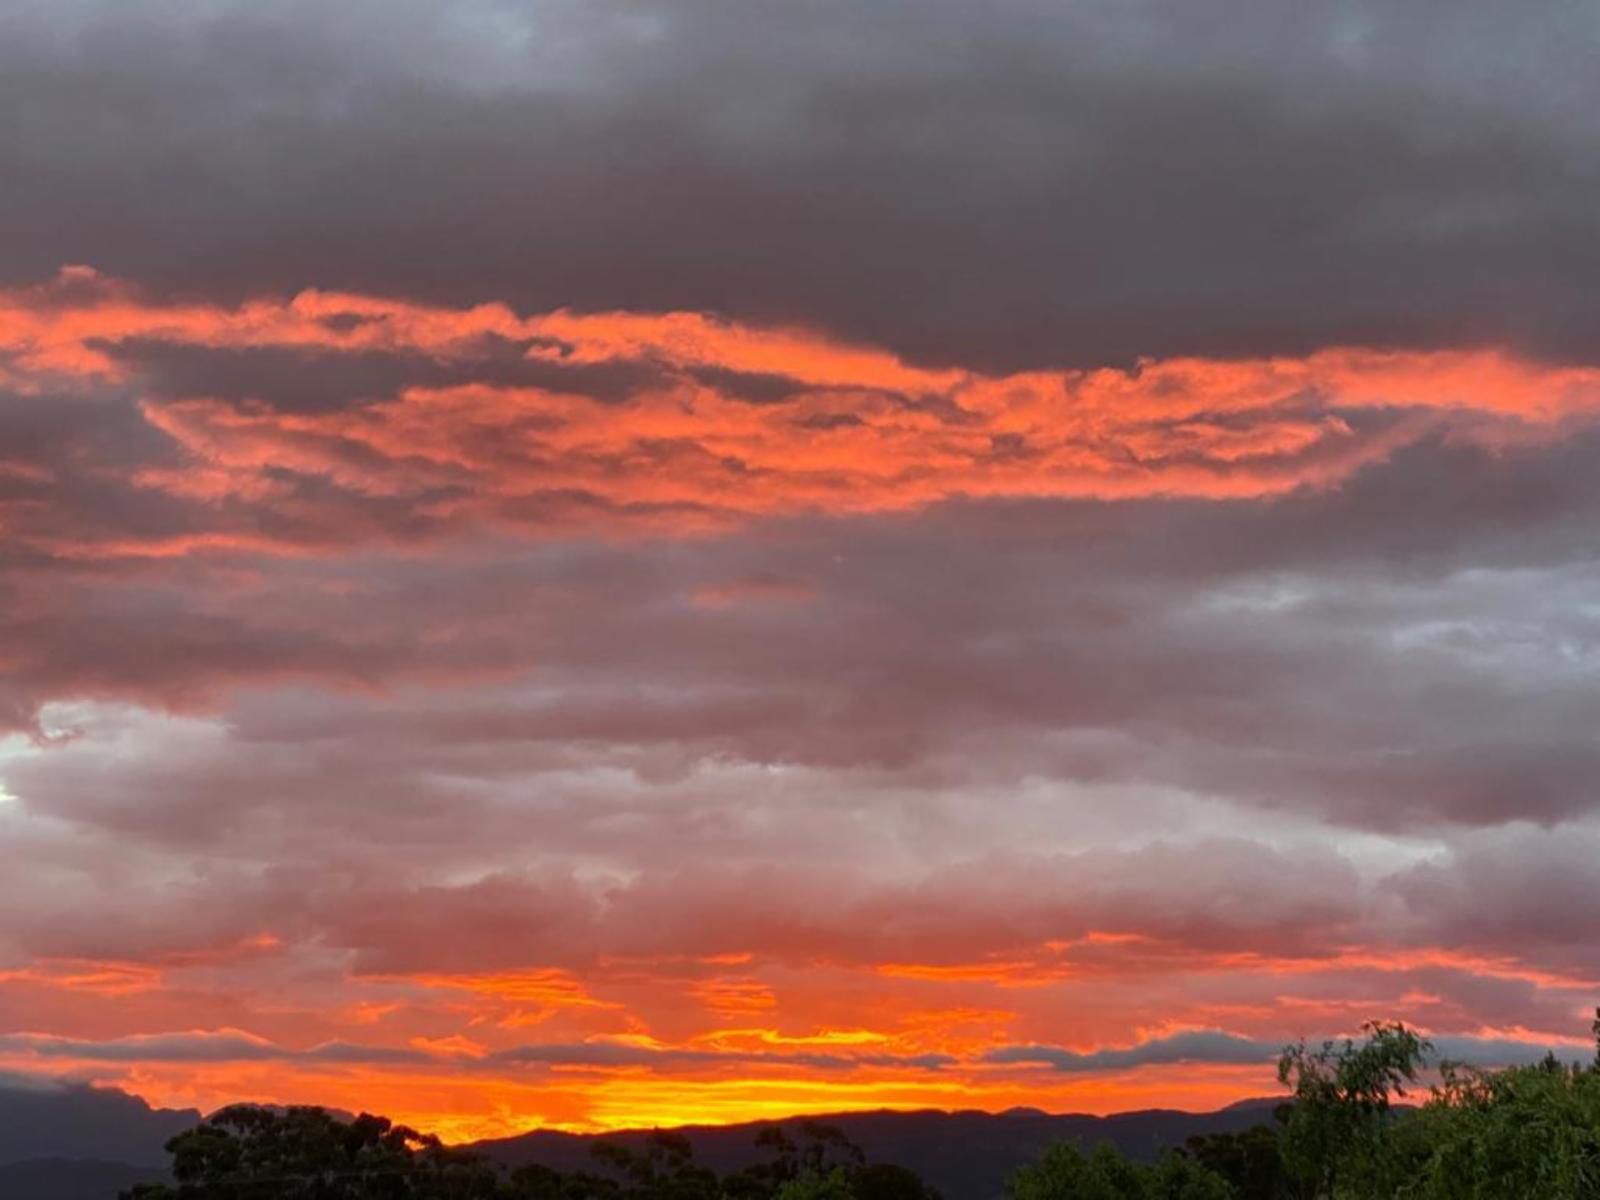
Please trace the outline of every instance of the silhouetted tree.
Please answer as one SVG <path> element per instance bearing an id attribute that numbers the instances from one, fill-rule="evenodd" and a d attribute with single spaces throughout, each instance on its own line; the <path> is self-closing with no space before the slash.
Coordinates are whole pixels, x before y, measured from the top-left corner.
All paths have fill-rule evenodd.
<path id="1" fill-rule="evenodd" d="M 142 1185 L 128 1194 L 135 1200 L 361 1200 L 488 1200 L 498 1194 L 499 1178 L 493 1168 L 477 1156 L 442 1146 L 437 1138 L 394 1124 L 384 1117 L 365 1114 L 345 1123 L 318 1107 L 296 1107 L 280 1112 L 256 1106 L 233 1106 L 168 1141 L 176 1185 Z"/>
<path id="2" fill-rule="evenodd" d="M 719 1180 L 714 1172 L 694 1162 L 693 1148 L 688 1138 L 681 1133 L 656 1129 L 651 1132 L 642 1151 L 619 1144 L 602 1141 L 594 1146 L 593 1153 L 598 1160 L 613 1169 L 624 1180 L 620 1195 L 631 1200 L 697 1200 L 702 1197 L 715 1197 L 719 1192 Z"/>
<path id="3" fill-rule="evenodd" d="M 1277 1130 L 1265 1125 L 1258 1125 L 1244 1131 L 1195 1135 L 1185 1142 L 1185 1152 L 1198 1163 L 1227 1181 L 1237 1200 L 1289 1200 L 1291 1184 L 1281 1157 Z"/>
<path id="4" fill-rule="evenodd" d="M 755 1145 L 770 1152 L 771 1158 L 724 1177 L 721 1194 L 729 1200 L 770 1200 L 792 1183 L 799 1186 L 790 1192 L 833 1188 L 837 1184 L 856 1196 L 863 1189 L 885 1189 L 907 1185 L 892 1172 L 904 1169 L 868 1165 L 865 1153 L 836 1126 L 808 1119 L 799 1122 L 793 1135 L 782 1125 L 767 1126 L 756 1135 Z M 916 1179 L 928 1197 L 937 1195 Z"/>
<path id="5" fill-rule="evenodd" d="M 515 1169 L 511 1174 L 505 1189 L 510 1200 L 616 1200 L 623 1188 L 616 1180 L 588 1172 L 578 1171 L 563 1174 L 541 1164 L 530 1164 Z"/>
<path id="6" fill-rule="evenodd" d="M 939 1193 L 913 1171 L 905 1167 L 892 1164 L 862 1164 L 849 1174 L 850 1193 L 855 1200 L 939 1200 Z"/>
<path id="7" fill-rule="evenodd" d="M 842 1167 L 835 1167 L 824 1172 L 805 1170 L 780 1185 L 774 1195 L 774 1200 L 853 1200 L 853 1193 L 847 1171 Z"/>
<path id="8" fill-rule="evenodd" d="M 1088 1156 L 1071 1143 L 1058 1143 L 1049 1147 L 1038 1163 L 1017 1172 L 1007 1184 L 1010 1200 L 1232 1200 L 1233 1193 L 1225 1179 L 1192 1159 L 1178 1154 L 1169 1154 L 1153 1167 L 1131 1162 L 1109 1145 L 1101 1144 Z"/>

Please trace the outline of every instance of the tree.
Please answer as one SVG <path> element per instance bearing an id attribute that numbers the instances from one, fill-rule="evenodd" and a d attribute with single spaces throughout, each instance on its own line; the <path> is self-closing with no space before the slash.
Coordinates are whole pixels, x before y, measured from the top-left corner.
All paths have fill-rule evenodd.
<path id="1" fill-rule="evenodd" d="M 939 1193 L 912 1170 L 897 1164 L 861 1164 L 850 1175 L 850 1189 L 854 1200 L 940 1200 Z"/>
<path id="2" fill-rule="evenodd" d="M 1195 1161 L 1226 1180 L 1237 1200 L 1289 1200 L 1291 1184 L 1281 1156 L 1277 1130 L 1266 1125 L 1257 1125 L 1245 1131 L 1196 1135 L 1186 1140 L 1185 1151 Z"/>
<path id="3" fill-rule="evenodd" d="M 1443 1082 L 1423 1109 L 1398 1124 L 1391 1135 L 1385 1181 L 1399 1194 L 1423 1200 L 1498 1200 L 1503 1197 L 1537 1197 L 1541 1200 L 1593 1200 L 1600 1195 L 1600 1072 L 1550 1063 L 1492 1072 L 1446 1065 Z"/>
<path id="4" fill-rule="evenodd" d="M 1226 1179 L 1194 1160 L 1180 1153 L 1175 1152 L 1166 1154 L 1148 1174 L 1145 1185 L 1145 1195 L 1151 1200 L 1236 1200 L 1236 1194 Z"/>
<path id="5" fill-rule="evenodd" d="M 1101 1144 L 1088 1156 L 1071 1143 L 1057 1143 L 1049 1147 L 1038 1163 L 1017 1172 L 1007 1186 L 1011 1200 L 1232 1200 L 1233 1194 L 1226 1180 L 1199 1163 L 1178 1153 L 1167 1154 L 1154 1168 L 1131 1162 L 1109 1145 Z"/>
<path id="6" fill-rule="evenodd" d="M 729 1175 L 722 1180 L 722 1195 L 729 1200 L 768 1200 L 793 1182 L 804 1181 L 804 1187 L 814 1189 L 834 1186 L 823 1182 L 835 1177 L 857 1197 L 875 1196 L 880 1200 L 915 1200 L 909 1191 L 887 1194 L 883 1189 L 908 1187 L 905 1179 L 882 1173 L 903 1171 L 931 1198 L 935 1196 L 918 1177 L 903 1168 L 867 1165 L 865 1153 L 836 1126 L 808 1119 L 799 1122 L 794 1136 L 782 1124 L 765 1127 L 755 1136 L 756 1145 L 773 1153 L 770 1159 Z"/>
<path id="7" fill-rule="evenodd" d="M 802 1122 L 796 1137 L 777 1126 L 762 1132 L 757 1144 L 776 1152 L 772 1161 L 722 1178 L 695 1162 L 691 1141 L 680 1132 L 655 1130 L 637 1148 L 607 1140 L 594 1145 L 598 1170 L 562 1172 L 537 1164 L 522 1166 L 507 1177 L 479 1155 L 442 1145 L 438 1139 L 368 1114 L 345 1122 L 318 1108 L 293 1108 L 280 1112 L 251 1105 L 226 1109 L 169 1142 L 175 1185 L 143 1185 L 124 1195 L 129 1200 L 779 1200 L 940 1200 L 913 1171 L 890 1165 L 869 1165 L 863 1152 L 834 1127 L 812 1121 Z"/>
<path id="8" fill-rule="evenodd" d="M 1305 1200 L 1324 1200 L 1358 1184 L 1378 1160 L 1382 1137 L 1389 1123 L 1393 1097 L 1405 1097 L 1407 1085 L 1413 1085 L 1431 1045 L 1402 1024 L 1374 1022 L 1362 1026 L 1367 1035 L 1364 1043 L 1326 1041 L 1314 1051 L 1303 1042 L 1287 1047 L 1278 1061 L 1279 1080 L 1295 1090 L 1280 1133 L 1280 1151 L 1297 1194 Z"/>
<path id="9" fill-rule="evenodd" d="M 853 1200 L 853 1193 L 847 1171 L 842 1167 L 835 1167 L 825 1172 L 806 1170 L 780 1185 L 774 1195 L 774 1200 Z"/>
<path id="10" fill-rule="evenodd" d="M 498 1174 L 477 1156 L 442 1146 L 438 1139 L 367 1113 L 345 1123 L 317 1107 L 293 1107 L 281 1112 L 256 1106 L 232 1106 L 167 1142 L 177 1186 L 143 1185 L 129 1194 L 134 1200 L 415 1200 L 488 1200 L 498 1194 Z"/>
<path id="11" fill-rule="evenodd" d="M 1059 1142 L 1050 1146 L 1038 1162 L 1017 1172 L 1009 1182 L 1008 1193 L 1012 1200 L 1145 1200 L 1144 1179 L 1137 1166 L 1129 1162 L 1108 1145 L 1102 1144 L 1087 1156 L 1073 1143 Z"/>
<path id="12" fill-rule="evenodd" d="M 541 1164 L 530 1164 L 514 1169 L 506 1185 L 507 1200 L 617 1200 L 622 1190 L 621 1185 L 614 1179 L 579 1171 L 564 1174 Z"/>
<path id="13" fill-rule="evenodd" d="M 657 1129 L 650 1133 L 643 1150 L 634 1150 L 618 1143 L 600 1142 L 592 1148 L 596 1158 L 622 1176 L 621 1196 L 641 1200 L 698 1200 L 702 1197 L 716 1197 L 720 1190 L 716 1173 L 695 1163 L 692 1144 L 682 1133 Z"/>

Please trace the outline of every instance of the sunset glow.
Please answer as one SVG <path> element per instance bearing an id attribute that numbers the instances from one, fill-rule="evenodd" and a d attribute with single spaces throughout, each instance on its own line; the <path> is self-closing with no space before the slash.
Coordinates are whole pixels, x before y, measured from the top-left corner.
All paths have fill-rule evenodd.
<path id="1" fill-rule="evenodd" d="M 583 1131 L 873 1109 L 1205 1110 L 1277 1092 L 1277 1049 L 1394 1017 L 1491 1064 L 1583 1045 L 1599 991 L 1600 351 L 1572 299 L 1594 294 L 1592 133 L 1587 95 L 1495 85 L 1497 142 L 1451 125 L 1495 74 L 1401 68 L 1409 24 L 1373 39 L 1342 18 L 1281 31 L 1282 62 L 1172 20 L 1098 13 L 955 15 L 911 36 L 855 9 L 749 43 L 692 3 L 658 16 L 543 2 L 463 19 L 231 5 L 138 23 L 105 5 L 18 19 L 1 40 L 32 47 L 0 140 L 28 195 L 0 203 L 19 246 L 0 274 L 0 1080 L 88 1080 L 179 1109 L 250 1100 L 376 1110 L 461 1142 L 543 1126 Z M 1570 207 L 1514 181 L 1572 171 Z"/>

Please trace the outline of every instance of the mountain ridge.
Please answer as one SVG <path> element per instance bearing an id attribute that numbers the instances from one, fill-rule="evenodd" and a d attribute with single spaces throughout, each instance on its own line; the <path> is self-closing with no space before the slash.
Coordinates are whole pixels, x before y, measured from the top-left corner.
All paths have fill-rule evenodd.
<path id="1" fill-rule="evenodd" d="M 1158 1108 L 1103 1115 L 1011 1109 L 997 1114 L 980 1110 L 874 1110 L 765 1119 L 728 1125 L 679 1125 L 671 1130 L 690 1139 L 698 1162 L 723 1174 L 761 1161 L 768 1154 L 754 1143 L 757 1132 L 776 1126 L 795 1131 L 807 1121 L 834 1126 L 863 1149 L 870 1161 L 894 1163 L 914 1169 L 948 1200 L 988 1200 L 1001 1194 L 1006 1177 L 1036 1158 L 1055 1140 L 1077 1141 L 1088 1148 L 1104 1140 L 1129 1157 L 1148 1160 L 1198 1134 L 1239 1131 L 1271 1120 L 1280 1099 L 1260 1098 L 1237 1102 L 1219 1110 L 1201 1113 Z M 510 1168 L 537 1162 L 561 1171 L 597 1170 L 591 1147 L 603 1140 L 632 1147 L 644 1144 L 652 1131 L 638 1128 L 586 1135 L 546 1129 L 472 1143 L 471 1148 Z"/>
<path id="2" fill-rule="evenodd" d="M 1024 1106 L 997 1112 L 969 1109 L 871 1110 L 798 1115 L 725 1124 L 687 1124 L 670 1127 L 689 1139 L 699 1163 L 721 1173 L 736 1171 L 770 1156 L 755 1143 L 758 1132 L 776 1126 L 796 1133 L 808 1121 L 834 1126 L 862 1148 L 870 1161 L 902 1165 L 917 1171 L 948 1200 L 994 1200 L 1012 1171 L 1036 1159 L 1054 1140 L 1076 1141 L 1088 1148 L 1104 1140 L 1129 1157 L 1147 1160 L 1197 1134 L 1238 1131 L 1270 1120 L 1279 1099 L 1243 1100 L 1208 1113 L 1156 1107 L 1111 1114 L 1053 1113 Z M 8 1086 L 0 1080 L 0 1195 L 40 1200 L 109 1200 L 132 1183 L 166 1177 L 165 1140 L 202 1120 L 199 1110 L 154 1108 L 140 1098 L 120 1090 L 86 1085 Z M 560 1171 L 606 1172 L 592 1151 L 599 1142 L 641 1147 L 655 1130 L 641 1128 L 589 1133 L 541 1129 L 465 1145 L 508 1169 L 536 1162 Z"/>

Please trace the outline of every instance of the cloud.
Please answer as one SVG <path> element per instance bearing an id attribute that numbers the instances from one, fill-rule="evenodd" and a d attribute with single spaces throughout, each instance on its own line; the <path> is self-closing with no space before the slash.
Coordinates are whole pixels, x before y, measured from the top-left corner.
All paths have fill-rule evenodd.
<path id="1" fill-rule="evenodd" d="M 497 1052 L 491 1061 L 502 1064 L 571 1067 L 647 1067 L 660 1070 L 724 1067 L 771 1067 L 834 1071 L 866 1068 L 933 1071 L 958 1064 L 952 1055 L 935 1053 L 903 1056 L 879 1054 L 842 1055 L 804 1052 L 766 1053 L 692 1050 L 607 1042 L 588 1042 L 572 1044 L 534 1044 L 511 1047 Z"/>
<path id="2" fill-rule="evenodd" d="M 452 1069 L 506 1070 L 523 1067 L 593 1068 L 645 1067 L 661 1071 L 767 1068 L 838 1071 L 863 1069 L 931 1071 L 955 1065 L 959 1060 L 949 1054 L 838 1053 L 712 1050 L 611 1041 L 511 1045 L 489 1053 L 464 1053 L 457 1047 L 434 1044 L 403 1047 L 329 1041 L 298 1050 L 243 1031 L 226 1029 L 128 1036 L 100 1041 L 29 1033 L 0 1035 L 0 1054 L 23 1062 L 58 1059 L 74 1063 L 209 1064 L 268 1062 L 396 1067 L 451 1065 Z M 19 1075 L 27 1088 L 62 1088 L 61 1083 Z"/>
<path id="3" fill-rule="evenodd" d="M 42 278 L 64 262 L 93 262 L 181 294 L 253 295 L 310 283 L 463 302 L 489 291 L 524 308 L 717 309 L 745 319 L 807 322 L 925 358 L 1010 366 L 1126 364 L 1143 355 L 1299 353 L 1334 342 L 1439 345 L 1508 340 L 1561 355 L 1589 347 L 1582 298 L 1593 290 L 1594 132 L 1585 117 L 1598 99 L 1583 50 L 1592 35 L 1582 11 L 1550 1 L 1513 14 L 1480 4 L 1449 10 L 1317 2 L 1290 19 L 1258 0 L 1121 8 L 1013 3 L 990 7 L 829 4 L 803 17 L 780 2 L 744 6 L 736 20 L 705 0 L 674 0 L 643 17 L 623 4 L 506 6 L 482 0 L 444 14 L 425 6 L 217 6 L 200 15 L 92 3 L 32 10 L 7 30 L 4 107 L 13 117 L 0 152 L 17 167 L 0 215 L 23 249 L 7 261 L 12 278 Z"/>
<path id="4" fill-rule="evenodd" d="M 548 313 L 519 317 L 500 304 L 455 309 L 320 291 L 232 306 L 160 303 L 81 271 L 42 289 L 14 291 L 0 301 L 0 343 L 12 346 L 14 399 L 5 416 L 18 436 L 11 504 L 19 547 L 65 560 L 180 557 L 197 553 L 325 554 L 339 548 L 435 542 L 486 528 L 552 536 L 600 531 L 705 532 L 763 517 L 914 510 L 958 498 L 1253 498 L 1333 486 L 1418 442 L 1443 437 L 1492 447 L 1557 439 L 1600 409 L 1600 374 L 1592 367 L 1548 366 L 1493 351 L 1443 353 L 1328 348 L 1302 359 L 1145 359 L 1136 370 L 1046 371 L 1008 375 L 911 366 L 888 352 L 791 329 L 736 324 L 698 314 Z M 734 383 L 754 371 L 789 381 L 790 392 L 754 403 Z M 508 362 L 549 370 L 543 385 L 509 382 Z M 171 364 L 220 356 L 214 367 L 174 378 Z M 596 383 L 595 370 L 632 374 L 631 384 Z"/>
<path id="5" fill-rule="evenodd" d="M 1076 1051 L 1045 1045 L 1000 1046 L 984 1056 L 986 1062 L 1001 1065 L 1041 1065 L 1060 1072 L 1077 1073 L 1124 1070 L 1138 1067 L 1183 1063 L 1246 1064 L 1273 1061 L 1285 1048 L 1284 1044 L 1241 1037 L 1219 1030 L 1195 1030 L 1154 1038 L 1123 1048 Z M 1593 1057 L 1589 1048 L 1519 1040 L 1451 1036 L 1431 1039 L 1430 1059 L 1435 1063 L 1447 1061 L 1485 1067 L 1532 1064 L 1541 1060 L 1548 1053 L 1555 1053 L 1565 1062 L 1588 1063 Z M 1312 1038 L 1313 1045 L 1323 1039 Z"/>
<path id="6" fill-rule="evenodd" d="M 157 1035 L 140 1035 L 99 1043 L 59 1037 L 23 1034 L 8 1034 L 0 1044 L 8 1052 L 50 1057 L 118 1061 L 225 1061 L 279 1057 L 278 1049 L 266 1040 L 235 1030 L 203 1031 Z"/>
<path id="7" fill-rule="evenodd" d="M 82 1063 L 171 1063 L 306 1062 L 399 1065 L 418 1065 L 437 1061 L 439 1056 L 421 1050 L 387 1046 L 366 1046 L 330 1041 L 299 1050 L 283 1046 L 263 1037 L 233 1029 L 133 1035 L 101 1041 L 28 1033 L 0 1035 L 0 1054 L 28 1059 L 61 1059 Z"/>
<path id="8" fill-rule="evenodd" d="M 228 554 L 316 557 L 356 549 L 394 552 L 489 532 L 544 536 L 705 534 L 764 518 L 912 511 L 955 500 L 1261 498 L 1340 486 L 1381 462 L 1434 441 L 1504 452 L 1547 446 L 1592 427 L 1600 400 L 1600 375 L 1591 367 L 1545 365 L 1495 351 L 1444 353 L 1326 348 L 1304 358 L 1143 360 L 1136 370 L 1046 371 L 1007 375 L 916 367 L 885 351 L 793 329 L 738 324 L 695 313 L 515 313 L 500 303 L 462 309 L 315 291 L 233 305 L 161 302 L 79 267 L 48 286 L 0 295 L 0 344 L 11 348 L 11 393 L 2 418 L 12 450 L 0 483 L 16 552 L 66 566 Z M 788 379 L 791 391 L 754 402 L 732 383 L 750 376 Z M 514 382 L 514 364 L 549 372 L 543 383 Z"/>
<path id="9" fill-rule="evenodd" d="M 861 1070 L 936 1071 L 963 1065 L 951 1054 L 820 1053 L 806 1050 L 772 1051 L 710 1050 L 627 1041 L 592 1040 L 583 1042 L 522 1044 L 465 1056 L 423 1048 L 411 1049 L 329 1042 L 298 1051 L 235 1029 L 123 1037 L 102 1042 L 27 1034 L 0 1037 L 0 1053 L 38 1059 L 62 1058 L 77 1063 L 227 1063 L 256 1061 L 354 1064 L 374 1066 L 417 1066 L 452 1061 L 455 1069 L 491 1071 L 530 1067 L 614 1069 L 641 1068 L 670 1073 L 741 1069 L 813 1070 L 827 1072 Z M 1220 1030 L 1192 1030 L 1150 1039 L 1131 1046 L 1082 1051 L 1038 1044 L 997 1046 L 982 1053 L 979 1062 L 997 1067 L 1044 1066 L 1062 1073 L 1097 1073 L 1178 1064 L 1248 1065 L 1274 1061 L 1286 1043 L 1243 1037 Z M 1562 1045 L 1506 1038 L 1447 1036 L 1431 1040 L 1433 1060 L 1496 1066 L 1533 1063 L 1553 1051 L 1567 1061 L 1588 1061 L 1589 1051 L 1569 1041 Z M 15 1086 L 31 1091 L 48 1090 L 58 1094 L 73 1086 L 45 1077 L 18 1075 Z"/>
<path id="10" fill-rule="evenodd" d="M 644 1113 L 747 1114 L 777 1105 L 1215 1103 L 1261 1090 L 1257 1046 L 1405 1014 L 1447 1039 L 1565 1044 L 1592 1006 L 1597 696 L 1600 379 L 1582 301 L 1594 292 L 1594 81 L 1573 10 L 1404 12 L 1317 2 L 1289 16 L 1248 0 L 1124 9 L 1092 4 L 746 6 L 565 4 L 211 6 L 202 14 L 87 2 L 30 9 L 0 46 L 0 154 L 17 168 L 0 210 L 20 249 L 0 267 L 0 901 L 0 1024 L 6 1065 L 85 1073 L 187 1105 L 248 1098 L 400 1103 L 407 1118 L 600 1125 Z"/>
<path id="11" fill-rule="evenodd" d="M 985 1061 L 997 1064 L 1044 1065 L 1061 1072 L 1086 1072 L 1119 1070 L 1148 1065 L 1193 1062 L 1222 1063 L 1258 1063 L 1271 1060 L 1283 1047 L 1214 1030 L 1195 1030 L 1148 1040 L 1127 1048 L 1111 1048 L 1082 1052 L 1048 1046 L 1024 1045 L 999 1047 L 985 1055 Z"/>

